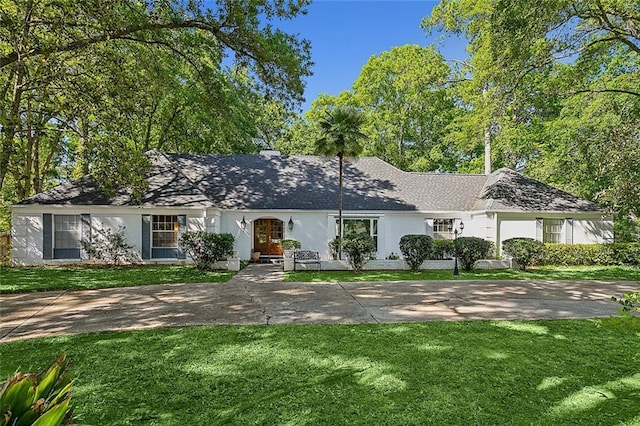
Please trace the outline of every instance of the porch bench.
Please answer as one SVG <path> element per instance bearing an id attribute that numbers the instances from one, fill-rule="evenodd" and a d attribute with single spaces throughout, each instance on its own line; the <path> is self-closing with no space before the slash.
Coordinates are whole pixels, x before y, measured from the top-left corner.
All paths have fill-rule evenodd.
<path id="1" fill-rule="evenodd" d="M 294 265 L 294 272 L 296 269 L 296 264 L 306 264 L 304 265 L 313 264 L 318 264 L 318 270 L 321 270 L 321 264 L 319 252 L 315 251 L 307 250 L 296 250 L 293 255 Z"/>

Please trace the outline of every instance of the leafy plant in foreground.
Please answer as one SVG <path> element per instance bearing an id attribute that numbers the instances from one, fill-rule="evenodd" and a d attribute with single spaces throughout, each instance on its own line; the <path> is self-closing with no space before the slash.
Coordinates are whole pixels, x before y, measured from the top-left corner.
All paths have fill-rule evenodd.
<path id="1" fill-rule="evenodd" d="M 45 370 L 39 373 L 16 373 L 0 386 L 0 426 L 29 425 L 44 425 L 51 426 L 71 424 L 72 420 L 72 412 L 70 404 L 73 377 L 69 370 L 70 364 L 66 354 L 62 354 Z"/>
<path id="2" fill-rule="evenodd" d="M 411 269 L 415 271 L 419 269 L 423 262 L 428 259 L 432 252 L 433 241 L 431 237 L 426 235 L 410 234 L 401 237 L 399 244 L 400 250 Z"/>
<path id="3" fill-rule="evenodd" d="M 624 315 L 624 314 L 631 315 L 632 312 L 640 313 L 640 291 L 636 292 L 626 293 L 620 298 L 612 297 L 611 300 L 615 301 L 621 305 L 620 313 Z"/>

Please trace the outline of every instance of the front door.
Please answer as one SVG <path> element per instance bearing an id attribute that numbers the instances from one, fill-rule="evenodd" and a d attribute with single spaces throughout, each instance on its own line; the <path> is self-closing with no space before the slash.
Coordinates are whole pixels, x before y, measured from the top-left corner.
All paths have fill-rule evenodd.
<path id="1" fill-rule="evenodd" d="M 259 219 L 254 221 L 254 248 L 259 251 L 264 255 L 282 255 L 283 251 L 280 242 L 283 238 L 284 224 L 281 220 L 275 219 Z"/>

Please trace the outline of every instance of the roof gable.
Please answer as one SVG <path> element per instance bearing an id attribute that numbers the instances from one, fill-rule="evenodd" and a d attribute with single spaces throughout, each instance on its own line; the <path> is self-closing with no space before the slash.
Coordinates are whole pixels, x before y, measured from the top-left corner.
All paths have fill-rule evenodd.
<path id="1" fill-rule="evenodd" d="M 566 192 L 507 168 L 500 168 L 489 176 L 482 190 L 476 209 L 483 209 L 497 211 L 558 212 L 600 212 L 604 210 L 594 203 Z"/>

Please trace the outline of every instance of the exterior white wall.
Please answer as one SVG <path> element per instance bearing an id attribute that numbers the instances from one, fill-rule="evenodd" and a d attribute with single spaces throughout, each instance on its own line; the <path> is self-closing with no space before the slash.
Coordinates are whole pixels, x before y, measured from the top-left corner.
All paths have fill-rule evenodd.
<path id="1" fill-rule="evenodd" d="M 432 229 L 428 226 L 427 221 L 429 215 L 412 213 L 399 213 L 386 213 L 379 223 L 379 230 L 380 234 L 378 248 L 377 259 L 384 259 L 392 253 L 392 252 L 402 257 L 399 246 L 399 243 L 402 236 L 410 234 L 427 235 L 432 235 Z"/>
<path id="2" fill-rule="evenodd" d="M 239 252 L 240 259 L 249 259 L 253 247 L 254 239 L 253 224 L 256 219 L 278 219 L 284 222 L 284 239 L 297 239 L 301 244 L 303 249 L 318 251 L 323 258 L 327 258 L 329 254 L 328 242 L 334 237 L 329 237 L 327 212 L 308 212 L 294 211 L 272 212 L 250 211 L 246 212 L 238 211 L 224 211 L 220 218 L 220 232 L 233 234 L 234 240 L 234 249 Z M 294 223 L 293 229 L 289 231 L 288 224 L 290 217 Z M 246 229 L 242 229 L 241 224 L 243 217 L 247 224 Z"/>
<path id="3" fill-rule="evenodd" d="M 573 223 L 573 244 L 596 243 L 608 243 L 613 242 L 613 220 L 609 217 L 603 219 L 599 217 L 588 218 L 578 219 L 574 218 Z"/>
<path id="4" fill-rule="evenodd" d="M 234 249 L 238 251 L 240 259 L 249 259 L 253 244 L 253 221 L 261 218 L 278 219 L 284 222 L 284 238 L 299 240 L 303 249 L 318 251 L 323 260 L 330 259 L 329 241 L 335 238 L 336 211 L 275 211 L 271 212 L 255 211 L 219 211 L 215 209 L 177 209 L 161 208 L 113 207 L 19 206 L 12 210 L 12 253 L 14 264 L 19 265 L 59 264 L 66 261 L 42 259 L 43 230 L 42 213 L 61 214 L 91 214 L 92 238 L 97 238 L 101 229 L 109 228 L 116 232 L 122 227 L 129 242 L 139 254 L 142 248 L 142 214 L 186 214 L 188 231 L 205 230 L 211 232 L 230 232 L 235 238 Z M 378 219 L 378 248 L 377 259 L 384 259 L 392 252 L 400 255 L 399 244 L 400 238 L 407 234 L 432 235 L 432 218 L 454 218 L 457 227 L 461 219 L 465 225 L 462 236 L 474 236 L 492 241 L 499 247 L 502 241 L 515 237 L 536 238 L 536 218 L 573 218 L 573 243 L 604 243 L 613 241 L 613 222 L 611 218 L 603 218 L 598 214 L 577 214 L 567 215 L 538 213 L 446 212 L 431 213 L 405 212 L 344 212 L 344 218 L 365 217 Z M 244 230 L 239 225 L 244 217 L 248 227 Z M 289 230 L 287 225 L 290 218 L 294 221 L 293 230 Z"/>
<path id="5" fill-rule="evenodd" d="M 21 214 L 13 212 L 12 217 L 12 255 L 13 263 L 18 266 L 35 265 L 43 264 L 42 254 L 43 238 L 42 214 L 25 212 Z"/>
<path id="6" fill-rule="evenodd" d="M 498 232 L 495 241 L 499 255 L 501 252 L 502 241 L 512 238 L 519 237 L 536 239 L 536 220 L 535 216 L 528 217 L 524 217 L 516 215 L 507 215 L 499 213 L 497 216 L 497 226 Z"/>
<path id="7" fill-rule="evenodd" d="M 572 230 L 573 234 L 572 239 L 572 244 L 596 244 L 613 242 L 613 219 L 610 217 L 603 217 L 598 214 L 575 213 L 569 214 L 547 213 L 497 213 L 497 243 L 501 244 L 506 239 L 518 237 L 537 238 L 536 223 L 536 218 L 551 219 L 572 219 Z M 566 242 L 568 224 L 566 220 L 563 225 L 561 241 Z"/>
<path id="8" fill-rule="evenodd" d="M 90 214 L 92 240 L 100 238 L 100 234 L 107 229 L 117 232 L 122 229 L 129 243 L 133 245 L 135 251 L 141 254 L 142 246 L 142 214 L 158 214 L 187 215 L 187 230 L 192 231 L 205 230 L 205 211 L 196 209 L 172 209 L 162 208 L 156 209 L 129 207 L 120 208 L 116 207 L 75 206 L 71 207 L 63 206 L 31 206 L 14 208 L 12 214 L 12 251 L 13 263 L 20 266 L 33 265 L 75 263 L 80 260 L 43 259 L 43 213 L 73 215 Z"/>

